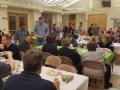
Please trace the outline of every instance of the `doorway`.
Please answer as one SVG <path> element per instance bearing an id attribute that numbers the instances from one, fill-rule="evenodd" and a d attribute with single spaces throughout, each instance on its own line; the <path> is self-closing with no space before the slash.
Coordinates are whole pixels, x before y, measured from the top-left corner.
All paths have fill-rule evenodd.
<path id="1" fill-rule="evenodd" d="M 100 28 L 101 29 L 105 31 L 106 31 L 106 26 L 107 18 L 107 14 L 90 14 L 92 15 L 88 15 L 88 28 L 89 28 L 91 24 L 98 24 L 98 25 Z"/>
<path id="2" fill-rule="evenodd" d="M 15 33 L 15 31 L 19 29 L 21 26 L 21 24 L 25 24 L 25 28 L 28 29 L 28 25 L 27 14 L 17 13 L 10 13 L 9 11 L 8 16 L 8 28 L 9 32 L 11 32 Z"/>

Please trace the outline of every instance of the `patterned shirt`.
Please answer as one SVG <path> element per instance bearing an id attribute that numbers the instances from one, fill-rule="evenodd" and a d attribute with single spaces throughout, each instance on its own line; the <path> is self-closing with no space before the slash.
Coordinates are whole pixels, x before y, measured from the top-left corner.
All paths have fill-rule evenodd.
<path id="1" fill-rule="evenodd" d="M 42 24 L 39 23 L 35 25 L 34 29 L 35 33 L 39 36 L 44 36 L 44 37 L 49 34 L 49 30 L 47 24 L 44 23 Z"/>
<path id="2" fill-rule="evenodd" d="M 18 39 L 20 41 L 24 40 L 27 35 L 29 35 L 29 31 L 27 30 L 21 30 L 21 28 L 19 29 L 15 32 L 15 43 Z"/>

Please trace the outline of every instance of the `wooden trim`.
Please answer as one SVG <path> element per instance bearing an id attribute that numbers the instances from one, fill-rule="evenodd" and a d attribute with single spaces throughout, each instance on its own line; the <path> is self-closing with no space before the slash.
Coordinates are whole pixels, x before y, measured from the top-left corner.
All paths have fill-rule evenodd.
<path id="1" fill-rule="evenodd" d="M 70 19 L 70 15 L 68 15 L 69 17 L 69 23 L 72 23 L 73 20 L 74 23 L 76 28 L 76 13 L 75 15 L 75 19 Z M 68 23 L 68 25 L 69 25 L 69 24 Z"/>
<path id="2" fill-rule="evenodd" d="M 15 16 L 16 18 L 16 29 L 20 28 L 19 27 L 19 18 L 20 16 L 24 16 L 25 17 L 25 21 L 26 29 L 28 29 L 28 15 L 24 13 L 20 13 L 8 12 L 8 29 L 10 33 L 9 26 L 10 28 L 9 21 L 9 16 Z M 11 29 L 11 31 L 12 31 L 12 30 Z"/>
<path id="3" fill-rule="evenodd" d="M 106 19 L 105 24 L 105 32 L 107 28 L 106 29 L 107 23 L 107 14 L 105 13 L 106 14 L 102 13 L 104 14 L 90 14 L 88 15 L 87 26 L 87 31 L 90 26 L 89 25 L 90 20 L 89 22 L 89 16 L 96 16 L 96 24 L 97 22 L 97 15 L 105 15 Z M 95 23 L 94 22 L 94 24 L 95 24 Z M 88 33 L 87 34 L 88 36 Z"/>

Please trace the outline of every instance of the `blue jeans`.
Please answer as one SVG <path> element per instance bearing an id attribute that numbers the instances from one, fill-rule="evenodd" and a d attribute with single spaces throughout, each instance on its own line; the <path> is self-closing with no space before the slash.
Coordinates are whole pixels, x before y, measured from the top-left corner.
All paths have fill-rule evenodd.
<path id="1" fill-rule="evenodd" d="M 43 45 L 47 44 L 46 43 L 46 40 L 45 42 L 44 38 L 37 37 L 37 44 L 38 46 Z"/>

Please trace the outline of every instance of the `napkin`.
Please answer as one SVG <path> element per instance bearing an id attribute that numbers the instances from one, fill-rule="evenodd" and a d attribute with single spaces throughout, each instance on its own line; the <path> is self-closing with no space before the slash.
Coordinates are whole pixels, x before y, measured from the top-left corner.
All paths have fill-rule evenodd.
<path id="1" fill-rule="evenodd" d="M 62 80 L 66 83 L 67 83 L 73 80 L 73 75 L 65 75 L 61 74 Z"/>

